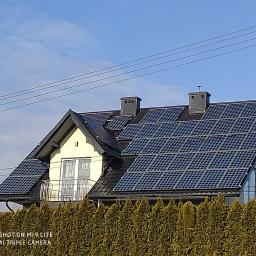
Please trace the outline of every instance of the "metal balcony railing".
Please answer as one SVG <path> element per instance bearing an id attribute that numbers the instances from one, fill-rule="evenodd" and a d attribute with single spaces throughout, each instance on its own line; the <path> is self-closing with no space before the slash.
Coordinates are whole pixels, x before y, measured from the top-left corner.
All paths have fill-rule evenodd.
<path id="1" fill-rule="evenodd" d="M 82 178 L 84 179 L 76 179 L 54 180 L 48 180 L 42 181 L 40 192 L 40 200 L 45 201 L 79 201 L 83 200 L 84 197 L 89 191 L 95 183 L 95 181 L 88 179 Z"/>

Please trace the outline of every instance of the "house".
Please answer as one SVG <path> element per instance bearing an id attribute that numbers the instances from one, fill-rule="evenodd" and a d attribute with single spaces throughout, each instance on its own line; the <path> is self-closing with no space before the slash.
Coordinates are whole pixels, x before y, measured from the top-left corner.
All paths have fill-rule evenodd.
<path id="1" fill-rule="evenodd" d="M 57 204 L 69 201 L 80 202 L 87 193 L 90 199 L 94 201 L 100 200 L 106 203 L 127 198 L 135 199 L 145 196 L 154 201 L 159 195 L 165 199 L 173 198 L 200 202 L 206 196 L 212 197 L 221 192 L 229 203 L 238 197 L 243 202 L 255 197 L 256 118 L 256 101 L 227 102 L 223 103 L 210 103 L 210 93 L 198 91 L 189 94 L 189 105 L 145 108 L 140 107 L 141 99 L 137 97 L 127 97 L 121 98 L 121 110 L 84 113 L 75 113 L 70 109 L 50 132 L 5 180 L 0 184 L 0 200 L 16 202 L 26 207 L 33 203 L 39 204 L 46 201 L 53 206 Z"/>

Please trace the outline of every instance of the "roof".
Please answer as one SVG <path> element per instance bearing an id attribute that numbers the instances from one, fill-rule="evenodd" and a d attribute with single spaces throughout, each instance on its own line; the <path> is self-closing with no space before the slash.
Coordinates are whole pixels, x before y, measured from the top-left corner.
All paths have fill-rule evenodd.
<path id="1" fill-rule="evenodd" d="M 212 103 L 204 114 L 189 115 L 188 105 L 145 108 L 142 108 L 138 115 L 134 118 L 130 116 L 121 116 L 119 110 L 84 113 L 76 113 L 70 110 L 55 127 L 10 176 L 0 185 L 0 196 L 8 194 L 27 195 L 48 171 L 47 157 L 74 126 L 79 127 L 97 146 L 100 152 L 115 156 L 109 167 L 96 183 L 89 193 L 89 197 L 105 199 L 120 198 L 129 196 L 138 197 L 145 195 L 152 197 L 160 196 L 167 197 L 196 197 L 223 192 L 234 195 L 238 194 L 255 161 L 256 151 L 256 101 L 245 101 L 241 102 Z M 23 184 L 24 189 L 16 188 L 16 184 Z M 29 180 L 28 176 L 33 174 L 34 178 Z M 14 177 L 21 173 L 24 177 Z"/>

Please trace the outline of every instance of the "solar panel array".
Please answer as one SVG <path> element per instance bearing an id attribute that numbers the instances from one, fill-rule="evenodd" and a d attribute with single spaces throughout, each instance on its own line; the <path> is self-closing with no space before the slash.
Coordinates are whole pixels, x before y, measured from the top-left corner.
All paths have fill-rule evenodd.
<path id="1" fill-rule="evenodd" d="M 113 131 L 116 130 L 121 130 L 126 126 L 130 119 L 130 117 L 128 116 L 116 116 L 107 126 L 108 129 Z"/>
<path id="2" fill-rule="evenodd" d="M 117 139 L 122 140 L 131 140 L 128 146 L 123 152 L 123 156 L 136 156 L 136 159 L 113 190 L 119 191 L 175 190 L 206 189 L 212 190 L 217 189 L 231 189 L 240 187 L 256 156 L 256 102 L 248 102 L 244 103 L 216 104 L 210 106 L 200 121 L 161 121 L 164 112 L 160 109 L 151 109 L 139 124 L 128 125 Z"/>
<path id="3" fill-rule="evenodd" d="M 48 166 L 44 163 L 41 161 L 37 159 L 30 159 L 28 160 L 24 160 L 2 183 L 0 186 L 0 193 L 3 194 L 27 194 L 39 180 L 48 170 Z"/>

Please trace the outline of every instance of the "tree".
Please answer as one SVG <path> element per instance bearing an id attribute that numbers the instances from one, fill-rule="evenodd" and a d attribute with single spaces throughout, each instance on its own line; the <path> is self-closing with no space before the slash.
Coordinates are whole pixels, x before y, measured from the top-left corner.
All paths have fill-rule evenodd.
<path id="1" fill-rule="evenodd" d="M 224 254 L 224 250 L 225 234 L 224 230 L 226 225 L 228 208 L 224 200 L 224 196 L 223 195 L 219 195 L 216 199 L 211 202 L 209 209 L 209 213 L 208 230 L 207 230 L 209 245 L 207 250 L 209 255 L 216 255 L 214 256 L 222 255 Z"/>
<path id="2" fill-rule="evenodd" d="M 250 199 L 248 203 L 244 206 L 242 214 L 241 222 L 242 228 L 242 242 L 241 240 L 242 246 L 242 250 L 240 254 L 241 256 L 243 255 L 250 256 L 254 256 L 256 251 L 256 201 L 251 199 Z"/>
<path id="3" fill-rule="evenodd" d="M 237 199 L 231 206 L 228 213 L 227 220 L 227 224 L 225 230 L 226 235 L 225 246 L 225 256 L 235 256 L 239 255 L 239 252 L 241 252 L 242 229 L 241 216 L 243 211 L 243 207 L 240 202 Z"/>
<path id="4" fill-rule="evenodd" d="M 127 199 L 122 209 L 119 214 L 118 221 L 118 225 L 116 241 L 115 248 L 115 255 L 118 256 L 129 256 L 129 253 L 131 241 L 131 235 L 133 226 L 132 223 L 132 217 L 134 209 L 133 205 L 131 200 Z"/>
<path id="5" fill-rule="evenodd" d="M 177 228 L 174 239 L 173 244 L 174 255 L 180 256 L 181 255 L 191 255 L 193 247 L 192 245 L 194 237 L 195 217 L 195 209 L 194 205 L 190 202 L 189 201 L 182 205 L 180 203 L 178 220 L 177 224 Z"/>
<path id="6" fill-rule="evenodd" d="M 130 253 L 131 256 L 138 256 L 138 255 L 142 256 L 146 255 L 148 248 L 147 237 L 148 239 L 148 216 L 150 208 L 149 205 L 148 200 L 145 198 L 140 199 L 142 200 L 137 201 L 135 210 L 133 216 L 133 224 L 132 237 Z"/>
<path id="7" fill-rule="evenodd" d="M 13 217 L 14 213 L 10 212 L 5 212 L 7 213 L 0 213 L 0 231 L 3 233 L 11 232 L 13 224 L 12 226 Z M 11 245 L 7 245 L 7 240 L 10 238 L 1 237 L 0 240 L 1 240 L 0 251 L 0 255 L 14 255 L 12 254 L 8 254 L 13 252 L 13 246 Z M 12 239 L 11 237 L 10 239 Z"/>
<path id="8" fill-rule="evenodd" d="M 115 250 L 116 244 L 115 246 L 116 238 L 116 234 L 118 226 L 118 218 L 120 210 L 120 204 L 118 203 L 113 203 L 108 210 L 105 215 L 105 230 L 103 242 L 103 248 L 102 246 L 103 252 L 102 250 L 102 255 L 107 256 L 113 256 L 115 252 Z"/>
<path id="9" fill-rule="evenodd" d="M 93 220 L 92 222 L 93 216 L 95 212 L 95 206 L 91 203 L 90 202 L 88 198 L 85 198 L 82 203 L 81 203 L 77 212 L 74 216 L 74 226 L 72 234 L 72 243 L 70 249 L 70 256 L 75 255 L 73 256 L 78 256 L 89 255 L 90 253 L 92 240 Z"/>
<path id="10" fill-rule="evenodd" d="M 192 254 L 196 256 L 203 255 L 201 256 L 207 255 L 208 242 L 208 235 L 207 231 L 208 231 L 209 211 L 209 203 L 208 198 L 205 198 L 204 202 L 201 203 L 196 209 L 196 217 L 195 234 L 193 244 L 193 250 Z"/>
<path id="11" fill-rule="evenodd" d="M 174 199 L 171 199 L 168 205 L 164 208 L 162 210 L 163 221 L 161 230 L 159 234 L 159 244 L 157 254 L 158 255 L 160 256 L 173 255 L 174 253 L 173 249 L 171 245 L 173 241 L 174 235 L 176 231 L 176 227 L 178 218 L 178 209 L 176 204 L 175 203 Z"/>
<path id="12" fill-rule="evenodd" d="M 159 235 L 161 232 L 163 225 L 163 210 L 164 206 L 163 202 L 161 198 L 159 198 L 156 203 L 151 212 L 149 215 L 148 228 L 148 247 L 147 256 L 157 256 L 157 253 L 160 241 L 160 237 Z"/>
<path id="13" fill-rule="evenodd" d="M 103 244 L 105 229 L 105 220 L 104 216 L 106 211 L 106 206 L 105 208 L 104 204 L 100 203 L 94 215 L 93 214 L 92 225 L 92 237 L 91 252 L 91 256 L 99 256 L 104 254 L 102 254 L 103 250 Z"/>

